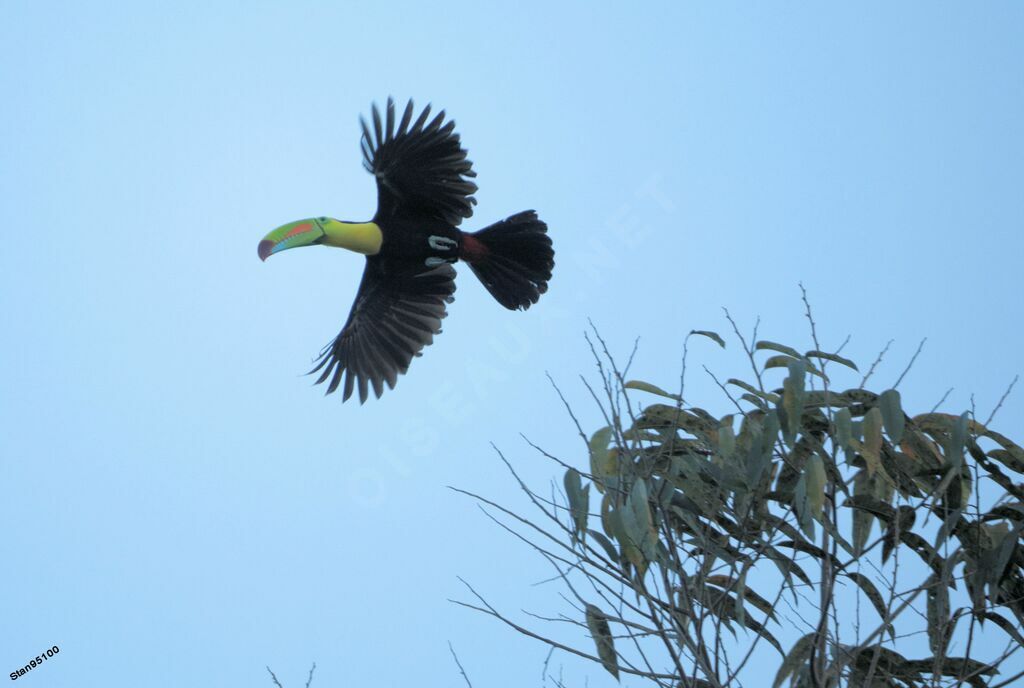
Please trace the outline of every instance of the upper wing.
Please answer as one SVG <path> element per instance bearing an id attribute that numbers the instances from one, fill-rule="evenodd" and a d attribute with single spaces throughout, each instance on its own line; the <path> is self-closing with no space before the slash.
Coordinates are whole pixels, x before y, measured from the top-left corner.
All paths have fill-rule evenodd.
<path id="1" fill-rule="evenodd" d="M 399 375 L 405 373 L 413 357 L 433 341 L 433 335 L 440 333 L 441 321 L 446 315 L 446 304 L 453 300 L 455 271 L 448 263 L 429 269 L 406 262 L 369 258 L 353 307 L 344 327 L 335 339 L 324 348 L 312 373 L 322 370 L 316 384 L 329 380 L 327 394 L 337 389 L 345 372 L 343 401 L 351 397 L 357 382 L 361 404 L 367 399 L 370 384 L 377 398 L 383 393 L 385 381 L 393 390 Z"/>
<path id="2" fill-rule="evenodd" d="M 442 125 L 446 114 L 442 111 L 427 124 L 431 108 L 427 106 L 412 124 L 413 102 L 409 100 L 396 130 L 394 101 L 389 97 L 386 110 L 386 122 L 382 120 L 376 105 L 372 107 L 373 136 L 365 120 L 361 118 L 364 165 L 378 180 L 378 217 L 388 216 L 398 207 L 444 220 L 454 226 L 472 215 L 472 206 L 477 201 L 471 196 L 477 189 L 476 184 L 466 179 L 476 176 L 454 129 L 454 120 Z"/>

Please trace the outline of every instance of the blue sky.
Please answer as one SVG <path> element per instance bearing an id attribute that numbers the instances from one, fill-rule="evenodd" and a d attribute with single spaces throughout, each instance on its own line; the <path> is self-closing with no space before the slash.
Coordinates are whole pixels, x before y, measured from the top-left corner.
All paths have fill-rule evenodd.
<path id="1" fill-rule="evenodd" d="M 1024 61 L 1019 46 L 1024 10 L 1018 3 L 884 3 L 837 6 L 662 3 L 604 9 L 592 3 L 229 3 L 4 3 L 0 9 L 0 213 L 6 234 L 0 257 L 0 299 L 6 322 L 0 346 L 0 535 L 3 545 L 0 674 L 57 643 L 61 654 L 23 679 L 34 686 L 268 685 L 265 663 L 288 685 L 301 685 L 311 660 L 319 663 L 315 685 L 455 685 L 461 680 L 447 650 L 451 640 L 475 686 L 538 684 L 546 648 L 446 600 L 462 596 L 461 575 L 503 609 L 552 612 L 561 607 L 545 566 L 445 485 L 456 485 L 523 506 L 490 444 L 495 444 L 538 486 L 561 474 L 527 447 L 520 432 L 571 463 L 587 460 L 545 372 L 555 377 L 591 431 L 600 420 L 577 377 L 594 371 L 582 334 L 590 317 L 620 356 L 641 338 L 633 375 L 670 388 L 677 380 L 683 338 L 691 328 L 727 331 L 722 305 L 748 330 L 760 315 L 762 336 L 811 349 L 797 284 L 807 286 L 826 348 L 853 336 L 844 353 L 866 363 L 894 338 L 877 383 L 892 384 L 923 337 L 927 346 L 902 387 L 906 407 L 928 411 L 951 386 L 945 409 L 987 415 L 1015 374 L 1023 372 L 1020 265 L 1024 250 Z M 288 252 L 260 264 L 255 244 L 273 226 L 314 214 L 365 220 L 375 211 L 375 188 L 359 157 L 358 116 L 389 95 L 443 107 L 455 118 L 479 175 L 478 205 L 468 230 L 532 207 L 549 223 L 557 252 L 552 289 L 529 313 L 507 313 L 464 269 L 444 332 L 391 393 L 362 407 L 323 395 L 303 373 L 349 312 L 363 259 L 327 248 Z M 694 344 L 687 388 L 692 402 L 724 413 L 726 405 L 698 362 L 727 377 L 747 374 L 736 350 Z M 995 427 L 1020 439 L 1024 394 L 1017 393 L 1001 409 Z M 555 655 L 577 685 L 612 685 L 602 670 Z"/>

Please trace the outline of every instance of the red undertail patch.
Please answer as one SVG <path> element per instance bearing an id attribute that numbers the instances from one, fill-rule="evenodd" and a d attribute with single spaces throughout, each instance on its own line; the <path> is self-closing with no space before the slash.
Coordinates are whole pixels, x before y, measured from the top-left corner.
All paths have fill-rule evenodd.
<path id="1" fill-rule="evenodd" d="M 462 241 L 460 253 L 460 258 L 470 263 L 472 263 L 482 259 L 489 254 L 489 249 L 485 244 L 471 234 L 464 233 L 462 237 Z"/>

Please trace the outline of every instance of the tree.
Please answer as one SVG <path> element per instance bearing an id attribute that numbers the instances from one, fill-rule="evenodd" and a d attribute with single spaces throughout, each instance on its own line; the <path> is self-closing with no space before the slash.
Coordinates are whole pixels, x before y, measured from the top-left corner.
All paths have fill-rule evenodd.
<path id="1" fill-rule="evenodd" d="M 660 686 L 699 688 L 752 685 L 815 687 L 1011 686 L 1022 679 L 1020 655 L 1024 642 L 1024 485 L 1024 449 L 1001 434 L 973 414 L 905 413 L 898 390 L 867 388 L 882 353 L 862 378 L 855 362 L 821 349 L 808 305 L 814 349 L 806 352 L 755 337 L 751 346 L 728 317 L 753 370 L 753 379 L 715 380 L 734 411 L 720 418 L 685 400 L 683 381 L 677 394 L 628 377 L 629 363 L 621 371 L 598 333 L 588 337 L 602 383 L 597 389 L 584 381 L 605 418 L 605 426 L 586 434 L 569 405 L 565 404 L 590 456 L 586 468 L 537 450 L 566 469 L 559 496 L 546 497 L 525 484 L 501 455 L 539 516 L 530 517 L 473 493 L 487 512 L 549 561 L 573 611 L 547 620 L 575 625 L 574 641 L 526 626 L 493 607 L 467 583 L 475 601 L 460 601 L 560 650 L 591 659 L 617 678 L 627 674 Z M 717 333 L 696 330 L 692 334 L 726 345 Z M 851 376 L 860 383 L 838 392 L 838 381 Z M 661 402 L 637 404 L 638 394 Z M 759 680 L 748 679 L 756 664 Z"/>

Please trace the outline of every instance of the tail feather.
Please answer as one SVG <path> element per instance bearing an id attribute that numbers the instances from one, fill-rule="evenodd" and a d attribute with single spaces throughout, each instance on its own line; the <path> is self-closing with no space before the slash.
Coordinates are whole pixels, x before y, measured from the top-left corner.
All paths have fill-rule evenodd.
<path id="1" fill-rule="evenodd" d="M 500 304 L 511 310 L 526 310 L 546 292 L 554 264 L 554 253 L 546 224 L 537 217 L 534 210 L 519 213 L 474 233 L 464 233 L 460 258 L 466 261 L 483 284 Z"/>

